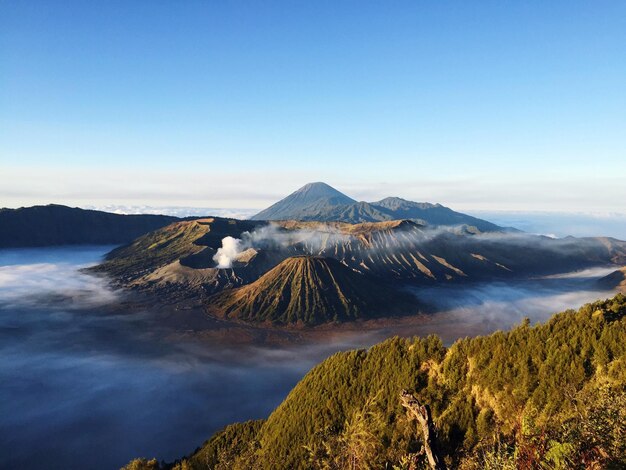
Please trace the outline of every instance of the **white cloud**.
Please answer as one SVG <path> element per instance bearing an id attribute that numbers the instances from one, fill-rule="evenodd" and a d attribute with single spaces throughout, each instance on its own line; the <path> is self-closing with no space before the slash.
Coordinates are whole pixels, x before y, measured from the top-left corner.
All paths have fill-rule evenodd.
<path id="1" fill-rule="evenodd" d="M 179 217 L 213 216 L 220 217 L 242 219 L 246 219 L 260 211 L 258 209 L 242 208 L 226 208 L 204 207 L 157 206 L 135 205 L 103 204 L 105 205 L 86 205 L 81 207 L 85 209 L 91 209 L 98 210 L 120 214 L 154 214 L 169 215 Z"/>
<path id="2" fill-rule="evenodd" d="M 416 201 L 438 202 L 457 210 L 592 211 L 626 213 L 626 187 L 620 177 L 587 178 L 577 177 L 559 179 L 529 175 L 510 175 L 505 178 L 490 174 L 466 177 L 433 177 L 426 174 L 406 175 L 411 173 L 394 168 L 372 174 L 364 169 L 357 169 L 348 176 L 325 169 L 314 171 L 219 172 L 218 178 L 213 171 L 201 170 L 160 171 L 142 168 L 104 169 L 89 170 L 82 168 L 66 169 L 35 167 L 4 166 L 0 173 L 0 204 L 9 207 L 54 203 L 82 206 L 136 206 L 235 209 L 239 208 L 262 209 L 307 183 L 313 181 L 325 181 L 358 200 L 376 200 L 389 196 L 397 196 Z"/>
<path id="3" fill-rule="evenodd" d="M 40 305 L 49 302 L 63 302 L 64 307 L 91 307 L 108 303 L 118 298 L 117 294 L 107 286 L 107 281 L 100 277 L 83 274 L 79 269 L 97 263 L 111 247 L 77 247 L 79 248 L 26 249 L 0 250 L 0 305 Z M 68 299 L 72 300 L 68 303 L 63 301 Z"/>

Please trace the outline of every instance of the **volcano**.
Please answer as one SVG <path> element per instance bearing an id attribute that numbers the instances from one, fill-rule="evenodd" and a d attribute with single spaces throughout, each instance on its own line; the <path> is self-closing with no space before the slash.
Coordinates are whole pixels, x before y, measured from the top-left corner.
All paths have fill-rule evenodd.
<path id="1" fill-rule="evenodd" d="M 418 312 L 416 302 L 412 296 L 396 290 L 382 282 L 376 281 L 356 272 L 335 259 L 315 256 L 298 256 L 288 258 L 252 283 L 235 289 L 222 291 L 209 299 L 209 312 L 219 317 L 235 319 L 250 322 L 265 322 L 283 324 L 297 324 L 314 325 L 329 322 L 371 318 L 396 314 L 410 314 Z"/>
<path id="2" fill-rule="evenodd" d="M 368 222 L 377 222 L 399 220 L 409 220 L 422 224 L 433 226 L 467 226 L 474 227 L 481 232 L 490 232 L 509 231 L 490 222 L 461 213 L 439 204 L 409 201 L 396 197 L 389 197 L 377 202 L 358 202 L 323 182 L 316 182 L 307 184 L 293 193 L 252 217 L 253 220 L 283 221 L 287 220 L 310 221 L 344 222 L 353 224 Z"/>

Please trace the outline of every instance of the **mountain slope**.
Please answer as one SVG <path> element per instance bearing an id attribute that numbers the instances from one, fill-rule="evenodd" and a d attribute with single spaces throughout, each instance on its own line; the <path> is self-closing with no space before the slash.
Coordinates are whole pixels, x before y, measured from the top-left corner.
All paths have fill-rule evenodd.
<path id="1" fill-rule="evenodd" d="M 227 236 L 240 237 L 243 231 L 253 230 L 264 223 L 212 217 L 183 221 L 179 221 L 139 237 L 131 243 L 112 250 L 107 256 L 104 263 L 90 269 L 95 272 L 102 272 L 111 275 L 118 281 L 124 282 L 133 281 L 141 277 L 152 273 L 162 267 L 175 262 L 179 262 L 191 270 L 215 266 L 213 256 L 221 245 L 223 238 Z"/>
<path id="2" fill-rule="evenodd" d="M 626 297 L 618 295 L 612 299 L 585 305 L 576 312 L 570 311 L 555 315 L 548 323 L 531 326 L 527 321 L 508 332 L 497 332 L 488 336 L 460 339 L 447 349 L 437 337 L 405 339 L 392 338 L 369 349 L 337 353 L 311 370 L 267 419 L 228 427 L 208 441 L 179 468 L 205 469 L 210 461 L 210 468 L 261 469 L 286 468 L 391 468 L 419 455 L 422 444 L 417 425 L 408 419 L 399 401 L 400 390 L 407 389 L 430 408 L 438 429 L 437 438 L 450 468 L 625 468 L 626 454 L 623 437 L 626 431 L 626 346 L 622 339 L 626 334 Z"/>
<path id="3" fill-rule="evenodd" d="M 353 203 L 357 202 L 328 185 L 321 182 L 307 184 L 293 193 L 252 217 L 253 220 L 285 220 L 292 219 L 294 214 L 298 214 L 304 211 L 323 212 L 328 208 L 337 206 L 354 204 Z"/>
<path id="4" fill-rule="evenodd" d="M 286 324 L 301 323 L 311 325 L 334 321 L 341 321 L 372 317 L 397 313 L 416 313 L 417 309 L 412 299 L 406 294 L 392 290 L 379 282 L 375 282 L 345 266 L 335 259 L 309 256 L 300 256 L 287 259 L 252 283 L 236 289 L 222 291 L 208 300 L 209 311 L 218 316 L 256 322 L 268 322 Z"/>
<path id="5" fill-rule="evenodd" d="M 0 247 L 35 247 L 61 245 L 90 244 L 116 244 L 127 243 L 144 234 L 160 228 L 180 219 L 176 217 L 160 215 L 122 215 L 92 210 L 87 210 L 59 205 L 48 205 L 14 209 L 0 209 Z"/>
<path id="6" fill-rule="evenodd" d="M 387 284 L 399 282 L 405 285 L 416 287 L 438 283 L 519 279 L 574 271 L 595 266 L 615 265 L 616 269 L 626 264 L 626 242 L 607 238 L 573 238 L 555 239 L 522 233 L 474 234 L 448 229 L 431 229 L 410 221 L 394 221 L 351 224 L 340 222 L 273 222 L 212 218 L 178 222 L 144 235 L 128 245 L 112 250 L 103 264 L 93 267 L 93 271 L 109 274 L 118 285 L 164 296 L 170 301 L 184 298 L 202 302 L 215 293 L 253 282 L 289 257 L 300 256 L 314 256 L 334 259 L 359 275 Z M 214 256 L 226 237 L 243 238 L 240 252 L 234 255 L 231 268 L 218 269 Z"/>
<path id="7" fill-rule="evenodd" d="M 389 197 L 380 201 L 371 203 L 373 207 L 388 214 L 395 219 L 425 220 L 432 225 L 468 225 L 476 227 L 483 232 L 498 231 L 502 227 L 487 221 L 454 211 L 440 204 L 420 203 L 409 201 L 396 197 Z"/>
<path id="8" fill-rule="evenodd" d="M 382 221 L 392 220 L 392 217 L 368 203 L 363 201 L 350 204 L 332 205 L 324 204 L 314 204 L 300 211 L 296 217 L 292 217 L 293 220 L 304 221 L 337 221 L 347 223 L 377 222 Z"/>
<path id="9" fill-rule="evenodd" d="M 610 290 L 616 289 L 621 292 L 626 293 L 626 267 L 623 267 L 598 280 L 598 287 L 603 289 Z"/>
<path id="10" fill-rule="evenodd" d="M 395 197 L 390 197 L 377 202 L 371 203 L 361 201 L 357 202 L 324 183 L 310 183 L 251 218 L 257 220 L 335 221 L 350 223 L 375 222 L 397 220 L 410 220 L 421 223 L 438 226 L 446 226 L 467 225 L 475 227 L 484 232 L 503 231 L 501 227 L 487 221 L 454 211 L 439 204 L 421 203 L 408 201 Z"/>

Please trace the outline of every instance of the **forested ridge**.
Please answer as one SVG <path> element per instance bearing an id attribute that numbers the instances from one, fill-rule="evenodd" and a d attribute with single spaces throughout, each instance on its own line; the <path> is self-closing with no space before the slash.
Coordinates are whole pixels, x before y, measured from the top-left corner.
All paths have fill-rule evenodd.
<path id="1" fill-rule="evenodd" d="M 416 422 L 410 420 L 399 399 L 400 390 L 407 389 L 421 402 L 430 406 L 437 431 L 436 437 L 448 468 L 476 469 L 603 468 L 625 468 L 626 459 L 626 296 L 619 294 L 613 298 L 554 315 L 548 322 L 533 326 L 526 321 L 509 331 L 479 337 L 460 339 L 447 349 L 437 336 L 410 339 L 392 338 L 368 349 L 337 353 L 314 368 L 299 382 L 280 406 L 265 421 L 252 421 L 229 426 L 214 436 L 187 458 L 167 466 L 182 469 L 281 469 L 428 468 Z M 157 461 L 135 460 L 127 468 L 159 468 Z"/>

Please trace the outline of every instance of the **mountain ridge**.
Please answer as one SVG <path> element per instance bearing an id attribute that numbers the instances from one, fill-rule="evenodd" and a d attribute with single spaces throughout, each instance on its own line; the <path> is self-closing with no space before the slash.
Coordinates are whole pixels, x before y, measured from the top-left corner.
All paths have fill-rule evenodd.
<path id="1" fill-rule="evenodd" d="M 328 206 L 347 205 L 357 202 L 324 182 L 313 182 L 305 185 L 266 209 L 251 217 L 252 220 L 279 220 L 290 219 L 289 215 L 303 207 L 307 207 L 315 204 Z"/>
<path id="2" fill-rule="evenodd" d="M 216 433 L 188 456 L 166 467 L 176 470 L 209 468 L 258 469 L 291 468 L 352 468 L 351 462 L 366 463 L 353 468 L 409 468 L 406 462 L 415 462 L 417 468 L 427 468 L 421 429 L 402 407 L 398 394 L 405 389 L 427 407 L 437 428 L 435 439 L 448 467 L 470 470 L 492 468 L 625 468 L 626 452 L 623 441 L 626 395 L 624 388 L 626 351 L 622 339 L 626 333 L 626 296 L 619 294 L 614 297 L 553 315 L 548 321 L 533 325 L 527 320 L 508 330 L 480 336 L 460 338 L 447 348 L 438 336 L 404 338 L 392 337 L 369 348 L 338 352 L 311 369 L 266 419 L 233 424 Z M 151 468 L 147 459 L 135 459 L 123 470 L 159 468 L 156 460 Z"/>
<path id="3" fill-rule="evenodd" d="M 213 218 L 205 218 L 179 222 L 147 234 L 127 245 L 113 250 L 102 264 L 92 267 L 90 271 L 109 275 L 115 284 L 151 294 L 169 301 L 190 301 L 206 305 L 212 295 L 253 283 L 288 258 L 298 256 L 313 256 L 332 258 L 358 275 L 372 279 L 383 285 L 428 286 L 444 283 L 522 279 L 574 271 L 596 266 L 624 266 L 626 262 L 626 242 L 606 238 L 596 239 L 555 239 L 522 233 L 479 234 L 451 229 L 433 229 L 409 220 L 361 223 L 294 221 L 274 222 Z M 240 249 L 231 255 L 231 267 L 221 269 L 214 259 L 227 237 L 239 239 Z M 315 284 L 309 283 L 311 290 L 324 291 Z M 268 291 L 267 296 L 275 296 L 276 292 Z M 390 307 L 395 300 L 388 297 Z M 281 308 L 269 313 L 274 316 Z"/>
<path id="4" fill-rule="evenodd" d="M 417 309 L 415 299 L 354 271 L 337 260 L 332 258 L 316 256 L 295 256 L 284 260 L 254 282 L 235 289 L 224 290 L 210 298 L 208 302 L 209 311 L 219 316 L 239 319 L 245 321 L 312 325 L 329 322 L 373 318 L 382 314 L 389 315 L 400 313 L 416 313 Z"/>
<path id="5" fill-rule="evenodd" d="M 12 248 L 21 247 L 36 247 L 87 244 L 118 244 L 127 243 L 140 236 L 168 225 L 175 221 L 184 220 L 173 216 L 144 214 L 124 215 L 88 209 L 84 209 L 55 204 L 16 208 L 0 208 L 0 247 Z"/>
<path id="6" fill-rule="evenodd" d="M 613 290 L 615 289 L 622 293 L 626 293 L 626 267 L 622 267 L 605 276 L 598 280 L 597 285 L 602 289 L 609 290 Z"/>
<path id="7" fill-rule="evenodd" d="M 342 193 L 324 182 L 309 183 L 262 211 L 252 216 L 250 220 L 288 220 L 311 221 L 335 221 L 351 223 L 376 222 L 406 219 L 437 226 L 467 225 L 472 226 L 483 232 L 493 232 L 504 231 L 504 228 L 490 222 L 455 211 L 438 203 L 416 202 L 410 201 L 397 197 L 388 197 L 376 202 L 357 201 Z"/>

